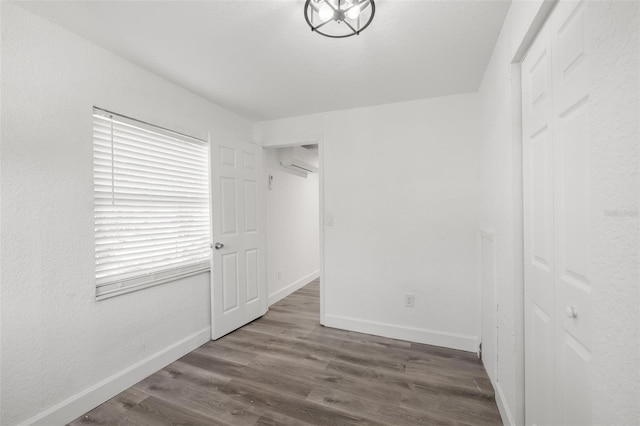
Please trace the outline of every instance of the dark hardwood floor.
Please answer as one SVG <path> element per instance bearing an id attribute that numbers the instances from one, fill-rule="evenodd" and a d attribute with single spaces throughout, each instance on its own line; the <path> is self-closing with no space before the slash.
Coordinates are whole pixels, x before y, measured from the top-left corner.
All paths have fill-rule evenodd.
<path id="1" fill-rule="evenodd" d="M 209 342 L 72 422 L 73 426 L 85 424 L 122 425 L 347 425 L 355 424 L 378 425 L 460 424 L 479 425 L 501 424 L 491 384 L 475 354 L 323 327 L 319 325 L 319 283 L 314 281 L 271 307 L 265 316 L 214 342 Z"/>

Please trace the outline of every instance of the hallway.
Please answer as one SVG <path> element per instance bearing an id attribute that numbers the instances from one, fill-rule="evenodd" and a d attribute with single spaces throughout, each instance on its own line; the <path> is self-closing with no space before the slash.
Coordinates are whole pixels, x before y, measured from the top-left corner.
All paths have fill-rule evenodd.
<path id="1" fill-rule="evenodd" d="M 319 284 L 316 280 L 272 306 L 265 316 L 218 340 L 209 342 L 74 421 L 71 425 L 96 424 L 157 425 L 182 424 L 215 425 L 275 425 L 308 424 L 322 425 L 381 424 L 390 425 L 445 424 L 492 425 L 501 423 L 492 388 L 480 361 L 471 353 L 328 328 L 319 325 Z"/>

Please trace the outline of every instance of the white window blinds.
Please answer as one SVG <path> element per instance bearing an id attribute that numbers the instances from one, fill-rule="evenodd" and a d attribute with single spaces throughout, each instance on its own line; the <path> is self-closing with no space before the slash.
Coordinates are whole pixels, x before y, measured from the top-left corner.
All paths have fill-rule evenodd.
<path id="1" fill-rule="evenodd" d="M 208 145 L 203 141 L 169 131 L 95 108 L 93 117 L 94 155 L 96 291 L 97 299 L 107 298 L 201 272 L 210 269 L 210 237 Z"/>

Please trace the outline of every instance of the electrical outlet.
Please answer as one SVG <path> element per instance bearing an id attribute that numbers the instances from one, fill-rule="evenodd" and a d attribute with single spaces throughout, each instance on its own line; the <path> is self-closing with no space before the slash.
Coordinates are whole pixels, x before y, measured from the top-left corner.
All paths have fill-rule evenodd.
<path id="1" fill-rule="evenodd" d="M 277 275 L 278 280 L 281 280 L 283 276 L 283 274 L 282 270 L 278 270 Z"/>
<path id="2" fill-rule="evenodd" d="M 414 307 L 415 297 L 414 295 L 405 295 L 405 307 L 412 308 Z"/>

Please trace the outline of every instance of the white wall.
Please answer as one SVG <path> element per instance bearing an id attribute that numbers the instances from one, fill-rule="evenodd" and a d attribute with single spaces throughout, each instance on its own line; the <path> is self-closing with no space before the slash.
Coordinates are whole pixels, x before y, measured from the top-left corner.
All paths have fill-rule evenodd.
<path id="1" fill-rule="evenodd" d="M 640 208 L 640 2 L 601 1 L 588 3 L 586 14 L 587 51 L 591 54 L 590 103 L 591 113 L 591 209 L 592 213 L 591 257 L 593 276 L 592 290 L 594 319 L 592 400 L 595 424 L 640 424 L 640 219 L 638 215 Z M 627 211 L 621 216 L 606 216 L 606 211 Z"/>
<path id="2" fill-rule="evenodd" d="M 478 94 L 464 94 L 454 96 L 327 113 L 261 123 L 256 126 L 256 139 L 266 146 L 322 133 L 324 173 L 324 214 L 333 216 L 334 226 L 324 228 L 324 281 L 325 325 L 475 351 L 477 347 L 479 315 L 477 284 L 478 171 L 479 145 L 477 141 L 479 129 Z M 404 294 L 415 294 L 415 309 L 404 308 Z"/>
<path id="3" fill-rule="evenodd" d="M 482 109 L 481 226 L 495 231 L 496 239 L 499 316 L 499 405 L 505 421 L 522 424 L 524 420 L 523 275 L 522 244 L 522 170 L 520 128 L 520 94 L 519 67 L 511 62 L 519 62 L 553 2 L 527 1 L 512 3 L 479 90 Z M 588 2 L 587 44 L 592 70 L 592 117 L 592 161 L 592 212 L 603 212 L 607 209 L 638 209 L 638 141 L 640 137 L 638 130 L 638 51 L 638 4 L 634 2 Z M 593 382 L 594 420 L 596 424 L 639 424 L 640 349 L 639 324 L 638 217 L 612 219 L 601 214 L 593 219 L 592 267 L 597 276 L 593 283 L 593 305 L 596 311 L 593 351 Z"/>
<path id="4" fill-rule="evenodd" d="M 266 149 L 266 165 L 267 173 L 273 176 L 272 186 L 266 195 L 267 219 L 267 274 L 269 305 L 274 303 L 319 276 L 319 182 L 317 173 L 311 173 L 305 178 L 291 173 L 279 165 L 277 149 Z"/>
<path id="5" fill-rule="evenodd" d="M 1 291 L 2 425 L 12 425 L 26 420 L 158 353 L 165 353 L 163 360 L 203 343 L 210 337 L 209 273 L 99 302 L 94 300 L 92 137 L 92 106 L 98 106 L 182 132 L 206 138 L 208 132 L 228 132 L 242 139 L 251 139 L 251 128 L 248 122 L 45 21 L 7 2 L 2 2 L 2 73 L 1 218 L 2 287 Z M 82 397 L 80 402 L 54 412 L 48 423 L 62 423 L 66 416 L 83 414 Z"/>

